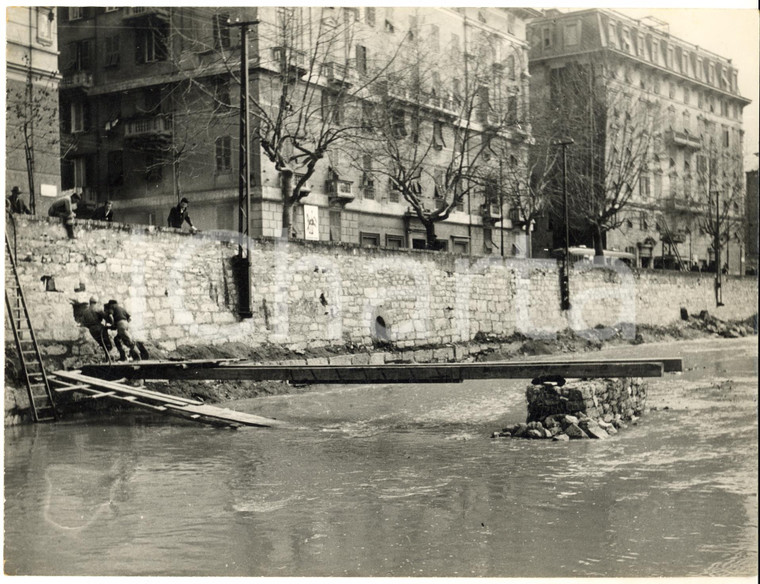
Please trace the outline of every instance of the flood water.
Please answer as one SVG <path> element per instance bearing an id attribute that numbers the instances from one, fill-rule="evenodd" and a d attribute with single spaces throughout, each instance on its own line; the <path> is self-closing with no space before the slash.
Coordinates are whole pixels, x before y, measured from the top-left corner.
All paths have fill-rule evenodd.
<path id="1" fill-rule="evenodd" d="M 746 576 L 757 575 L 757 454 L 757 338 L 619 348 L 580 357 L 682 355 L 687 372 L 652 381 L 648 405 L 657 409 L 610 440 L 562 442 L 490 439 L 491 431 L 525 419 L 525 381 L 483 381 L 449 385 L 321 386 L 303 394 L 252 399 L 229 404 L 232 408 L 294 422 L 300 428 L 223 430 L 139 413 L 107 418 L 5 429 L 5 574 L 159 576 L 413 576 L 543 577 Z"/>

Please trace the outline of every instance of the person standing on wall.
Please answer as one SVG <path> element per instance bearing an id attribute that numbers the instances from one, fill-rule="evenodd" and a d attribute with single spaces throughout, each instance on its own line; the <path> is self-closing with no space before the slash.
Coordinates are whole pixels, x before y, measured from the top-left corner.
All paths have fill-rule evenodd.
<path id="1" fill-rule="evenodd" d="M 6 200 L 8 209 L 11 213 L 20 214 L 31 214 L 30 210 L 22 199 L 20 198 L 21 192 L 18 186 L 13 186 L 10 195 Z"/>
<path id="2" fill-rule="evenodd" d="M 91 218 L 91 219 L 96 220 L 109 222 L 113 222 L 113 218 L 112 201 L 106 201 L 103 205 L 95 210 Z"/>
<path id="3" fill-rule="evenodd" d="M 168 226 L 181 229 L 184 222 L 188 223 L 192 232 L 197 231 L 188 215 L 188 205 L 189 203 L 187 198 L 183 197 L 177 206 L 172 208 L 168 217 Z"/>
<path id="4" fill-rule="evenodd" d="M 65 196 L 58 199 L 52 203 L 48 210 L 48 215 L 52 217 L 60 217 L 70 239 L 75 239 L 74 226 L 75 211 L 81 198 L 79 194 L 75 192 L 70 196 Z"/>

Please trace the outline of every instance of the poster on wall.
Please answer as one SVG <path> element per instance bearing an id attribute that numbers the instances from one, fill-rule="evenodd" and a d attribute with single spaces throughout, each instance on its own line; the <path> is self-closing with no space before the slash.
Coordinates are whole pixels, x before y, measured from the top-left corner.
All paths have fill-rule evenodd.
<path id="1" fill-rule="evenodd" d="M 318 207 L 314 205 L 303 205 L 304 213 L 304 222 L 305 240 L 319 240 L 319 230 Z"/>

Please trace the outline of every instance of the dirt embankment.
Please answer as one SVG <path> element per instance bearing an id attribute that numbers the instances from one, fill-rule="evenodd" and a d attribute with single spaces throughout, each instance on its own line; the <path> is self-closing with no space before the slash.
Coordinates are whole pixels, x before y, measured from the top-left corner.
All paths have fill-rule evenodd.
<path id="1" fill-rule="evenodd" d="M 467 356 L 460 359 L 466 362 L 507 360 L 526 356 L 581 352 L 594 352 L 609 346 L 718 337 L 737 337 L 757 334 L 757 316 L 741 321 L 732 322 L 722 321 L 704 311 L 696 316 L 684 315 L 681 321 L 664 327 L 623 325 L 612 328 L 607 327 L 578 332 L 567 330 L 555 335 L 537 339 L 515 334 L 508 337 L 480 334 L 460 352 Z M 374 347 L 362 347 L 350 344 L 339 347 L 322 347 L 295 352 L 278 346 L 250 347 L 239 342 L 219 345 L 183 346 L 169 353 L 150 346 L 151 359 L 179 360 L 202 359 L 242 359 L 262 363 L 297 361 L 305 363 L 307 359 L 326 359 L 340 355 L 381 352 L 386 355 L 386 362 L 416 362 L 420 353 L 441 347 L 418 347 L 406 350 L 397 349 L 390 344 L 379 344 Z M 195 398 L 211 403 L 269 395 L 307 391 L 309 387 L 301 387 L 278 381 L 259 382 L 245 381 L 145 381 L 145 387 L 169 394 Z M 26 392 L 18 376 L 18 360 L 13 345 L 6 345 L 5 398 L 6 423 L 16 423 L 24 420 L 28 406 Z M 74 369 L 86 364 L 102 361 L 102 356 L 90 341 L 66 347 L 56 346 L 42 347 L 47 370 Z M 69 394 L 58 401 L 64 410 L 99 408 L 113 409 L 115 405 L 104 400 L 88 400 Z"/>

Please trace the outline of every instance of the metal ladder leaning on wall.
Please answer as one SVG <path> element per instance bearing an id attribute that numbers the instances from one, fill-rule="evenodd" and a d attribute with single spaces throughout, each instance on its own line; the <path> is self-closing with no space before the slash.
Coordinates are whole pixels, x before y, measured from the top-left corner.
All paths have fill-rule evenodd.
<path id="1" fill-rule="evenodd" d="M 21 374 L 26 385 L 33 416 L 35 422 L 52 421 L 57 420 L 57 414 L 50 386 L 41 357 L 32 326 L 23 292 L 18 275 L 13 251 L 6 232 L 5 243 L 6 268 L 6 272 L 5 297 L 7 316 L 10 322 L 21 364 Z"/>

